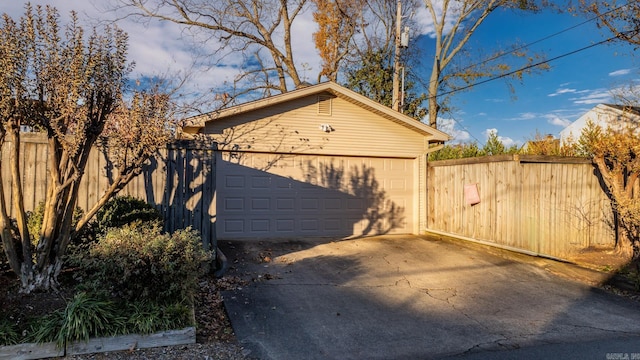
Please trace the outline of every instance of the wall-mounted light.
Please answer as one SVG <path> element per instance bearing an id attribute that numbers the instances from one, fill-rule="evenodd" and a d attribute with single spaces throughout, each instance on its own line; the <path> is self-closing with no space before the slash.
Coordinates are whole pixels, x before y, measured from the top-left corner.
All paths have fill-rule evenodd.
<path id="1" fill-rule="evenodd" d="M 323 131 L 327 133 L 333 132 L 334 130 L 330 124 L 321 124 L 319 127 L 321 131 Z"/>

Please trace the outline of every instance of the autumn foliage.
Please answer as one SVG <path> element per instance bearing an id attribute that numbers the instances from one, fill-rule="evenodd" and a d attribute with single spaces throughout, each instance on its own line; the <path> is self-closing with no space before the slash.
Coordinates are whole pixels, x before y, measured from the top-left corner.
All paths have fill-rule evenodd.
<path id="1" fill-rule="evenodd" d="M 364 5 L 364 0 L 312 0 L 317 7 L 312 16 L 320 29 L 312 35 L 322 61 L 322 69 L 319 74 L 319 79 L 323 76 L 332 81 L 336 81 L 340 62 L 350 51 L 350 41 L 358 27 L 358 19 Z"/>
<path id="2" fill-rule="evenodd" d="M 583 131 L 578 144 L 583 153 L 592 158 L 598 169 L 611 199 L 612 205 L 617 217 L 617 224 L 619 236 L 617 243 L 618 250 L 626 256 L 640 257 L 640 186 L 639 182 L 640 172 L 640 133 L 636 124 L 631 123 L 624 126 L 604 128 L 591 122 Z"/>
<path id="3" fill-rule="evenodd" d="M 125 33 L 116 27 L 97 28 L 87 34 L 80 25 L 76 13 L 71 13 L 71 22 L 65 26 L 59 25 L 59 15 L 54 7 L 33 7 L 27 3 L 25 15 L 17 21 L 4 14 L 0 27 L 0 147 L 10 160 L 0 163 L 0 234 L 5 252 L 12 269 L 20 278 L 23 292 L 55 288 L 57 276 L 61 272 L 64 257 L 73 235 L 83 229 L 97 210 L 139 172 L 144 161 L 168 139 L 166 123 L 170 114 L 169 98 L 154 88 L 131 95 L 127 91 L 131 67 L 126 61 L 128 37 Z M 41 132 L 47 135 L 47 185 L 41 224 L 37 234 L 30 234 L 23 198 L 20 147 L 20 137 L 24 130 Z M 106 135 L 110 139 L 102 144 L 107 152 L 120 153 L 113 158 L 117 170 L 111 179 L 111 186 L 81 219 L 74 219 L 79 188 L 92 148 Z M 5 184 L 11 184 L 10 189 L 5 189 Z M 37 245 L 32 247 L 32 236 Z"/>

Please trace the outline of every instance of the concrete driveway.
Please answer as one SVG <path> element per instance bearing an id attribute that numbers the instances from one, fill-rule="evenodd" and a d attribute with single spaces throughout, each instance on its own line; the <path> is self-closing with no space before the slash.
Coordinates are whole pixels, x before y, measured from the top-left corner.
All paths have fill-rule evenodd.
<path id="1" fill-rule="evenodd" d="M 548 270 L 571 273 L 586 279 L 599 274 L 537 258 L 505 256 L 461 243 L 416 236 L 382 236 L 354 240 L 331 242 L 292 241 L 284 242 L 218 242 L 231 264 L 228 276 L 240 276 L 250 280 L 250 284 L 238 290 L 223 293 L 225 304 L 238 340 L 250 352 L 249 356 L 261 359 L 392 359 L 467 358 L 523 358 L 556 357 L 605 359 L 612 354 L 640 355 L 640 304 L 558 276 Z"/>

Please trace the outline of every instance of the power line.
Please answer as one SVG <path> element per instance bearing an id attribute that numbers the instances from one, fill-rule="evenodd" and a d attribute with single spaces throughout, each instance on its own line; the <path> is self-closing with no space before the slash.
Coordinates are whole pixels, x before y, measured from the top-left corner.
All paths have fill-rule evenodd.
<path id="1" fill-rule="evenodd" d="M 465 86 L 448 91 L 439 93 L 439 94 L 433 96 L 429 96 L 428 99 L 436 98 L 442 96 L 465 90 L 473 87 L 479 85 L 515 74 L 522 71 L 526 70 L 551 62 L 574 54 L 591 48 L 611 41 L 619 37 L 618 36 L 614 36 L 607 39 L 601 41 L 578 49 L 555 57 L 532 64 L 523 67 L 513 71 L 506 73 Z M 637 33 L 640 29 L 635 29 L 635 30 L 622 33 L 619 35 L 625 35 L 633 32 Z"/>
<path id="2" fill-rule="evenodd" d="M 510 51 L 499 54 L 484 60 L 480 62 L 475 64 L 469 65 L 460 70 L 465 70 L 476 66 L 481 65 L 486 63 L 527 48 L 531 46 L 547 40 L 557 36 L 593 21 L 615 11 L 617 11 L 631 4 L 627 3 L 616 8 L 610 10 L 602 14 L 593 17 L 582 22 L 549 35 L 534 41 L 530 43 L 525 44 Z"/>

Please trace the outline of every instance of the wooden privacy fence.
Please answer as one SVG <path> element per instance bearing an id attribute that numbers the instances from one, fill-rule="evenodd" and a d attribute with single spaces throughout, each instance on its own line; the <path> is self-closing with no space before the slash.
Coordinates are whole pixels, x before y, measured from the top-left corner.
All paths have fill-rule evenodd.
<path id="1" fill-rule="evenodd" d="M 613 247 L 615 243 L 615 233 L 612 226 L 613 218 L 610 202 L 602 188 L 595 168 L 589 160 L 577 158 L 506 155 L 488 157 L 430 162 L 428 166 L 428 230 L 465 237 L 503 247 L 553 257 L 564 258 L 573 253 L 592 247 Z M 479 201 L 475 206 L 470 196 L 476 189 Z M 468 191 L 465 197 L 465 185 Z"/>
<path id="2" fill-rule="evenodd" d="M 215 144 L 191 141 L 177 141 L 161 151 L 157 156 L 149 160 L 142 173 L 124 188 L 118 195 L 130 195 L 143 200 L 153 205 L 165 216 L 165 231 L 172 231 L 190 226 L 200 231 L 206 248 L 210 248 L 215 245 L 215 204 L 214 200 L 215 188 L 215 158 L 214 154 Z M 22 134 L 20 154 L 24 196 L 26 211 L 33 210 L 45 197 L 49 180 L 47 159 L 48 153 L 47 138 L 40 134 Z M 111 162 L 95 147 L 91 152 L 85 174 L 81 182 L 77 206 L 85 210 L 93 206 L 107 189 L 113 175 Z M 2 173 L 6 200 L 11 201 L 11 179 L 9 166 L 2 166 Z M 1 160 L 5 164 L 9 159 L 11 143 L 6 143 L 3 149 Z"/>

